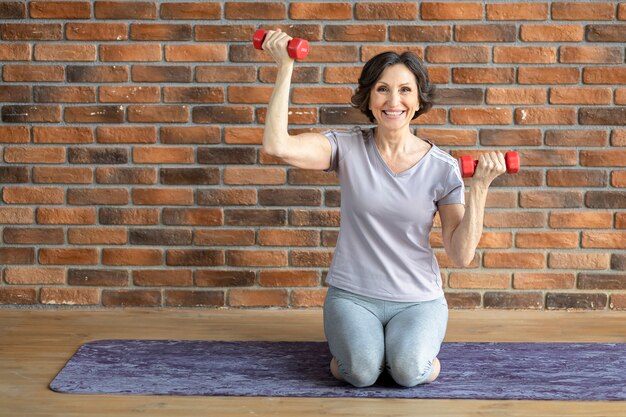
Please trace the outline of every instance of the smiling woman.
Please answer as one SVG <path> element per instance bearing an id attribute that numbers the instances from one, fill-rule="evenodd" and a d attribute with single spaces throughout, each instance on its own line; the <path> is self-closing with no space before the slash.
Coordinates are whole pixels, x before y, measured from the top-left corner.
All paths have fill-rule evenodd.
<path id="1" fill-rule="evenodd" d="M 456 159 L 429 141 L 415 136 L 410 127 L 411 121 L 431 109 L 433 89 L 427 73 L 418 58 L 412 53 L 385 52 L 370 59 L 363 68 L 358 87 L 351 100 L 376 126 L 364 129 L 357 126 L 347 131 L 331 130 L 321 133 L 309 133 L 292 136 L 288 132 L 288 97 L 294 60 L 285 51 L 291 37 L 279 31 L 269 31 L 262 47 L 272 55 L 278 65 L 277 79 L 268 107 L 263 142 L 264 151 L 300 168 L 335 171 L 341 186 L 341 224 L 333 259 L 326 278 L 329 287 L 324 306 L 324 329 L 333 358 L 329 368 L 335 377 L 358 387 L 370 386 L 386 370 L 398 384 L 409 387 L 434 381 L 439 374 L 441 364 L 437 357 L 446 332 L 448 307 L 442 286 L 441 274 L 429 237 L 436 211 L 440 213 L 445 248 L 451 260 L 461 266 L 468 264 L 469 252 L 473 256 L 478 240 L 468 239 L 470 229 L 479 238 L 483 226 L 476 217 L 484 208 L 484 201 L 470 208 L 468 217 L 464 216 L 464 185 Z"/>
<path id="2" fill-rule="evenodd" d="M 354 106 L 358 108 L 368 117 L 371 122 L 377 121 L 373 113 L 370 109 L 370 96 L 372 91 L 377 92 L 379 90 L 374 88 L 380 82 L 384 81 L 382 78 L 383 74 L 387 69 L 396 67 L 406 71 L 406 84 L 412 84 L 417 90 L 417 98 L 419 105 L 414 114 L 410 114 L 412 120 L 429 111 L 433 104 L 434 87 L 431 82 L 427 72 L 417 56 L 410 52 L 406 52 L 399 54 L 392 52 L 384 52 L 370 59 L 363 68 L 361 75 L 358 81 L 358 87 L 351 101 Z M 412 72 L 413 78 L 408 74 Z"/>

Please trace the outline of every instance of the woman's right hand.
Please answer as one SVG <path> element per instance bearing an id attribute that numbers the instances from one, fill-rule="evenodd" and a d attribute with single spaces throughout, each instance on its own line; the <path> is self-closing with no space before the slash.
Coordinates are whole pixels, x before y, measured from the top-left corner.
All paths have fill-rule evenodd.
<path id="1" fill-rule="evenodd" d="M 279 66 L 287 65 L 291 65 L 294 63 L 294 59 L 289 56 L 287 50 L 288 43 L 292 38 L 285 33 L 280 30 L 282 29 L 278 29 L 275 31 L 269 30 L 264 40 L 262 47 L 263 50 L 268 51 Z"/>

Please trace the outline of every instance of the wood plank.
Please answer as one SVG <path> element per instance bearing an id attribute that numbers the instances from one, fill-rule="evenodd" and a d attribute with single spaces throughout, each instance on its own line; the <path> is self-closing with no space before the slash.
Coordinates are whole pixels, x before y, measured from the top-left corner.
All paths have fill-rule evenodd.
<path id="1" fill-rule="evenodd" d="M 417 415 L 444 417 L 449 416 L 537 417 L 550 416 L 587 417 L 597 415 L 626 415 L 626 402 L 429 400 L 330 398 L 208 397 L 163 396 L 73 395 L 55 393 L 46 387 L 81 344 L 92 340 L 113 338 L 217 340 L 324 341 L 321 309 L 286 310 L 280 309 L 232 309 L 228 310 L 174 309 L 25 309 L 0 308 L 0 416 L 85 416 L 171 416 L 212 415 L 224 417 L 247 416 L 352 416 Z M 626 312 L 566 311 L 451 310 L 446 341 L 551 342 L 626 342 Z"/>

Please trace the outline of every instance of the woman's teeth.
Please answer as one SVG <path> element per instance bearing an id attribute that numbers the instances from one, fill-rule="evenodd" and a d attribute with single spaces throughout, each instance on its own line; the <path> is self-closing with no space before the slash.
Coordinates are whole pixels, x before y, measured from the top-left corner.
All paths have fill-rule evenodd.
<path id="1" fill-rule="evenodd" d="M 398 116 L 404 113 L 404 111 L 397 111 L 393 112 L 387 111 L 383 111 L 386 115 L 393 116 Z"/>

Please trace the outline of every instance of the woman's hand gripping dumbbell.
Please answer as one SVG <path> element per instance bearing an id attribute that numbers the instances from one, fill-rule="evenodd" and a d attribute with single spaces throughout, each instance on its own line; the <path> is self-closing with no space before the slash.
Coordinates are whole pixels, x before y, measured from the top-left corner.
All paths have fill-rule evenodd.
<path id="1" fill-rule="evenodd" d="M 505 172 L 512 174 L 519 172 L 520 164 L 519 155 L 517 152 L 509 151 L 503 156 L 501 152 L 493 152 L 482 154 L 479 160 L 475 160 L 470 156 L 462 156 L 458 159 L 461 172 L 463 178 L 473 177 L 478 170 L 476 169 L 482 161 L 479 181 L 480 180 L 488 185 L 498 176 Z"/>
<path id="2" fill-rule="evenodd" d="M 267 40 L 269 42 L 281 42 L 283 37 L 287 37 L 289 40 L 286 49 L 289 56 L 294 59 L 302 60 L 309 54 L 309 45 L 307 40 L 296 38 L 290 38 L 279 29 L 276 32 L 272 31 L 269 32 L 264 29 L 258 29 L 253 36 L 253 44 L 256 49 L 262 49 L 268 33 L 271 35 Z"/>

